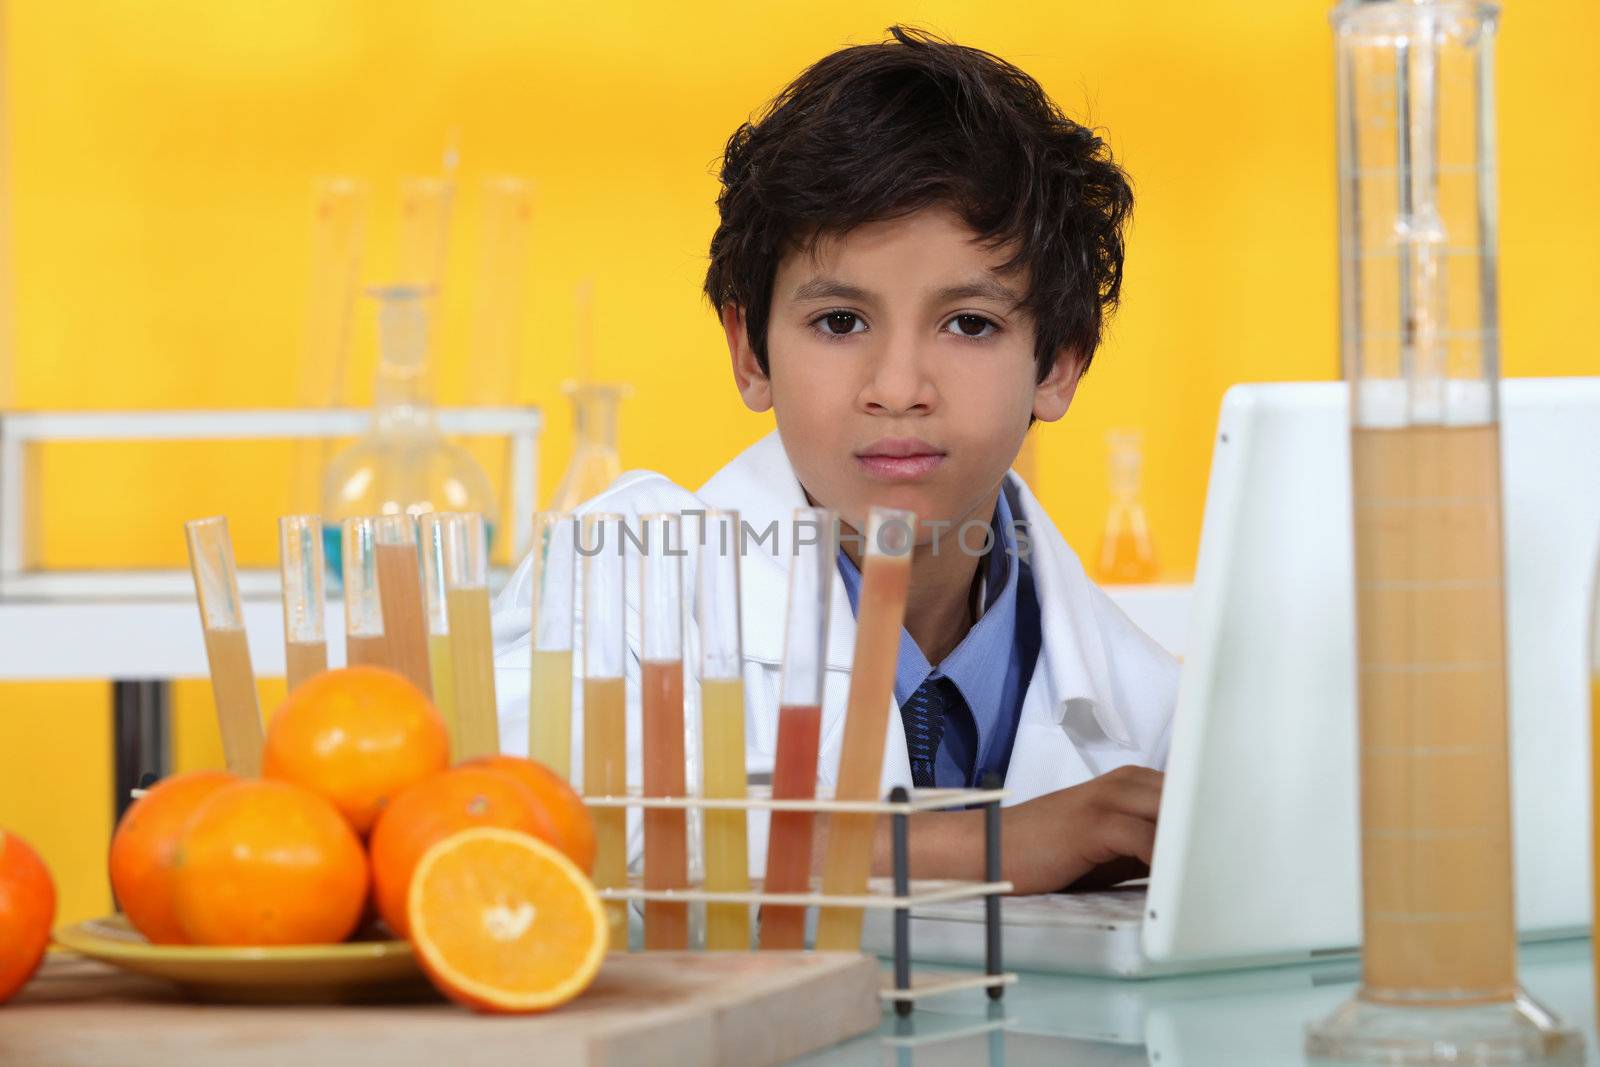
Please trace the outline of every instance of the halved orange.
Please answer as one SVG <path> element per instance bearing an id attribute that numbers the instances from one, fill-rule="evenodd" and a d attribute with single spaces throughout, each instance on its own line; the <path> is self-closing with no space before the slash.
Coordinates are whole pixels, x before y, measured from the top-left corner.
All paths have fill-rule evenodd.
<path id="1" fill-rule="evenodd" d="M 444 995 L 479 1011 L 513 1013 L 541 1012 L 562 1005 L 582 993 L 594 979 L 608 947 L 607 919 L 602 904 L 587 876 L 559 850 L 525 833 L 494 827 L 479 827 L 458 832 L 430 846 L 416 867 L 406 902 L 410 935 L 423 968 Z"/>

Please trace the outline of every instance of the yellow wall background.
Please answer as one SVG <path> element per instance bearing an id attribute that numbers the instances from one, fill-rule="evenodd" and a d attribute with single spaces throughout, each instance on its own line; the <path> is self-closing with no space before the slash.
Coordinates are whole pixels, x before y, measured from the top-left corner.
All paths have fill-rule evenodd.
<path id="1" fill-rule="evenodd" d="M 459 151 L 462 213 L 446 282 L 444 400 L 460 397 L 475 183 L 489 173 L 525 174 L 537 182 L 537 221 L 519 399 L 545 404 L 550 417 L 542 476 L 548 494 L 570 450 L 570 424 L 557 384 L 574 372 L 572 294 L 580 278 L 595 278 L 597 371 L 635 383 L 623 423 L 623 459 L 695 484 L 769 425 L 737 405 L 717 324 L 697 294 L 714 217 L 714 167 L 727 134 L 805 65 L 841 44 L 876 40 L 892 21 L 914 22 L 1007 57 L 1037 77 L 1073 116 L 1103 127 L 1138 192 L 1122 310 L 1068 420 L 1037 431 L 1038 489 L 1079 553 L 1092 553 L 1106 502 L 1104 431 L 1122 425 L 1145 430 L 1147 509 L 1169 575 L 1192 569 L 1217 402 L 1234 381 L 1333 377 L 1337 372 L 1332 42 L 1323 0 L 1016 4 L 815 0 L 803 4 L 381 0 L 58 4 L 13 0 L 4 10 L 3 49 L 11 364 L 0 369 L 4 403 L 21 409 L 239 407 L 293 404 L 308 260 L 310 182 L 329 173 L 363 176 L 374 190 L 373 280 L 380 279 L 399 177 L 436 171 L 448 145 Z M 1509 0 L 1499 58 L 1504 366 L 1509 375 L 1596 373 L 1600 221 L 1591 186 L 1600 164 L 1600 68 L 1592 61 L 1600 10 L 1588 0 Z M 181 565 L 181 519 L 226 509 L 244 562 L 270 562 L 273 517 L 285 509 L 288 472 L 281 449 L 77 449 L 47 453 L 43 554 L 54 565 Z M 109 723 L 104 685 L 0 686 L 0 823 L 38 844 L 61 883 L 63 920 L 106 909 L 102 856 L 109 833 Z M 220 762 L 206 686 L 190 681 L 177 690 L 179 767 Z"/>

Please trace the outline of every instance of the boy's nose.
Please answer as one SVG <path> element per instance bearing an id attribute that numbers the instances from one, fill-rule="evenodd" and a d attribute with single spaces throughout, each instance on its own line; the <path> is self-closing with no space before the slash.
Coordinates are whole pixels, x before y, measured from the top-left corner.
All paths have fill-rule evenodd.
<path id="1" fill-rule="evenodd" d="M 927 361 L 913 337 L 890 337 L 872 357 L 868 376 L 861 393 L 862 405 L 869 413 L 894 415 L 932 411 L 937 399 L 937 389 L 928 374 Z"/>

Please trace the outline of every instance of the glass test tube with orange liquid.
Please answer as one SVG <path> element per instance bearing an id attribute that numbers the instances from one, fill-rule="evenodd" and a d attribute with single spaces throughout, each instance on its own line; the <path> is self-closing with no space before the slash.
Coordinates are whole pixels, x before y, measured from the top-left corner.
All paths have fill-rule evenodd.
<path id="1" fill-rule="evenodd" d="M 432 688 L 415 520 L 409 514 L 388 514 L 377 517 L 375 529 L 377 571 L 388 664 L 431 698 Z"/>
<path id="2" fill-rule="evenodd" d="M 260 774 L 263 743 L 262 719 L 240 603 L 232 546 L 225 517 L 214 517 L 186 522 L 186 538 L 204 636 L 226 766 L 234 775 L 255 776 Z"/>
<path id="3" fill-rule="evenodd" d="M 620 796 L 626 794 L 626 714 L 625 559 L 622 553 L 622 516 L 597 512 L 583 517 L 581 550 L 584 556 L 583 792 L 590 796 Z M 593 880 L 597 888 L 620 888 L 627 884 L 627 820 L 624 808 L 591 808 L 597 838 Z M 619 951 L 627 949 L 627 908 L 624 902 L 606 902 L 611 948 Z"/>
<path id="4" fill-rule="evenodd" d="M 681 518 L 674 514 L 651 514 L 641 517 L 644 549 L 640 562 L 643 789 L 646 796 L 682 797 L 686 791 L 681 561 L 685 551 Z M 644 884 L 647 889 L 670 890 L 687 888 L 687 812 L 683 809 L 645 809 L 644 814 Z M 688 948 L 688 904 L 649 900 L 644 906 L 645 948 L 655 950 Z"/>
<path id="5" fill-rule="evenodd" d="M 280 517 L 280 567 L 282 586 L 287 688 L 291 692 L 309 678 L 327 669 L 325 602 L 325 567 L 321 520 L 318 516 L 298 515 Z"/>
<path id="6" fill-rule="evenodd" d="M 545 511 L 535 515 L 532 560 L 530 693 L 529 712 L 529 755 L 567 780 L 571 781 L 574 599 L 577 573 L 576 538 L 577 521 L 570 513 Z"/>
<path id="7" fill-rule="evenodd" d="M 815 793 L 830 602 L 837 544 L 836 517 L 830 509 L 802 508 L 795 511 L 792 530 L 794 544 L 790 564 L 777 745 L 771 792 L 774 799 L 812 799 Z M 772 893 L 806 893 L 810 886 L 814 813 L 801 811 L 773 811 L 770 823 L 764 891 Z M 804 949 L 805 907 L 768 905 L 761 910 L 759 942 L 761 949 Z"/>
<path id="8" fill-rule="evenodd" d="M 377 567 L 376 540 L 376 521 L 373 516 L 346 518 L 342 524 L 342 547 L 346 652 L 346 661 L 349 666 L 389 666 Z"/>
<path id="9" fill-rule="evenodd" d="M 435 513 L 424 513 L 420 518 L 420 554 L 427 629 L 428 656 L 434 703 L 444 719 L 449 733 L 452 758 L 458 758 L 461 742 L 455 703 L 455 679 L 449 631 L 444 559 L 444 534 L 440 516 Z"/>
<path id="10" fill-rule="evenodd" d="M 696 614 L 701 645 L 700 688 L 703 769 L 702 790 L 705 797 L 744 799 L 747 795 L 742 645 L 740 628 L 739 517 L 737 511 L 707 511 L 698 551 Z M 717 892 L 748 892 L 749 886 L 747 819 L 744 810 L 706 810 L 703 815 L 705 890 Z M 707 950 L 748 951 L 751 943 L 750 912 L 748 904 L 707 904 L 705 942 Z"/>
<path id="11" fill-rule="evenodd" d="M 487 567 L 487 547 L 482 516 L 476 513 L 441 514 L 445 585 L 457 723 L 460 736 L 458 759 L 470 759 L 500 754 Z"/>
<path id="12" fill-rule="evenodd" d="M 835 798 L 849 800 L 877 799 L 908 589 L 917 518 L 911 511 L 875 507 L 870 510 L 866 527 L 854 655 Z M 823 873 L 823 892 L 838 895 L 860 895 L 866 891 L 878 816 L 868 813 L 839 813 L 830 817 Z M 861 908 L 829 907 L 820 912 L 816 946 L 819 950 L 858 951 L 860 946 L 863 916 Z"/>

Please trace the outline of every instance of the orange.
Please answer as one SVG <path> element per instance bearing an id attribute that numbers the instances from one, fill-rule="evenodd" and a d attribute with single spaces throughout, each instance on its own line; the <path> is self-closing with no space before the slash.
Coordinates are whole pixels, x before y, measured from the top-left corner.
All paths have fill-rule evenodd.
<path id="1" fill-rule="evenodd" d="M 429 847 L 454 832 L 478 826 L 492 826 L 525 832 L 554 843 L 558 838 L 555 824 L 529 789 L 510 776 L 481 767 L 462 766 L 428 778 L 400 794 L 382 813 L 369 840 L 375 895 L 380 915 L 397 934 L 407 935 L 406 896 L 415 867 Z"/>
<path id="2" fill-rule="evenodd" d="M 263 777 L 284 779 L 309 788 L 330 800 L 362 835 L 370 831 L 384 805 L 403 790 L 449 765 L 449 742 L 446 724 L 425 694 L 400 674 L 378 667 L 362 666 L 327 671 L 311 678 L 295 689 L 272 717 L 267 730 L 263 760 Z"/>
<path id="3" fill-rule="evenodd" d="M 172 861 L 182 829 L 199 805 L 219 789 L 239 780 L 222 771 L 198 771 L 168 777 L 157 783 L 129 807 L 118 824 L 109 851 L 109 871 L 112 890 L 127 919 L 152 943 L 177 944 L 186 942 L 173 905 L 173 876 Z"/>
<path id="4" fill-rule="evenodd" d="M 467 1006 L 487 1012 L 539 1012 L 572 1001 L 592 983 L 604 957 L 608 941 L 607 919 L 599 898 L 586 875 L 559 850 L 522 833 L 496 828 L 477 828 L 456 833 L 434 844 L 420 860 L 408 894 L 407 909 L 418 960 L 441 993 Z"/>
<path id="5" fill-rule="evenodd" d="M 348 938 L 363 914 L 369 883 L 369 867 L 359 839 L 333 805 L 316 793 L 286 782 L 249 779 L 221 788 L 199 806 L 181 834 L 173 862 L 175 911 L 185 936 L 200 945 L 279 945 L 333 943 Z"/>
<path id="6" fill-rule="evenodd" d="M 49 871 L 35 851 L 19 837 L 0 830 L 0 1005 L 10 999 L 36 971 L 48 946 L 55 914 L 56 892 Z"/>
<path id="7" fill-rule="evenodd" d="M 592 818 L 582 800 L 559 775 L 541 763 L 527 758 L 499 755 L 467 761 L 463 766 L 482 766 L 511 775 L 532 790 L 539 802 L 555 823 L 557 836 L 554 842 L 578 867 L 587 873 L 592 871 L 596 849 L 595 831 Z"/>

